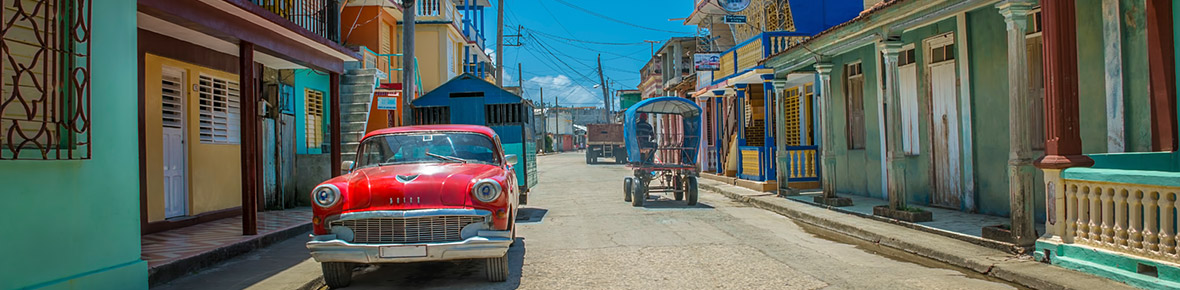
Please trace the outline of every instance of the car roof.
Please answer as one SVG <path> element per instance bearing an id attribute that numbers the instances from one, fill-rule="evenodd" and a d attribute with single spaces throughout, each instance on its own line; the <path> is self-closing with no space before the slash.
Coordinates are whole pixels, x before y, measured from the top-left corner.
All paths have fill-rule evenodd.
<path id="1" fill-rule="evenodd" d="M 405 133 L 426 132 L 469 132 L 482 134 L 494 139 L 497 135 L 495 131 L 489 127 L 477 125 L 444 124 L 446 125 L 427 125 L 405 126 L 382 129 L 377 130 L 367 133 L 363 139 L 369 138 L 373 136 L 381 135 Z"/>

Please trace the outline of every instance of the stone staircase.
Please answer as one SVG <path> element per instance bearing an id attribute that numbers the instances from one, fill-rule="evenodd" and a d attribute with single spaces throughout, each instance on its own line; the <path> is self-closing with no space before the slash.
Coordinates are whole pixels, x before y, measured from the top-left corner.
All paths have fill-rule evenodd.
<path id="1" fill-rule="evenodd" d="M 341 128 L 342 160 L 347 161 L 356 160 L 359 143 L 366 133 L 370 110 L 374 97 L 374 93 L 381 73 L 375 68 L 348 68 L 341 77 Z"/>

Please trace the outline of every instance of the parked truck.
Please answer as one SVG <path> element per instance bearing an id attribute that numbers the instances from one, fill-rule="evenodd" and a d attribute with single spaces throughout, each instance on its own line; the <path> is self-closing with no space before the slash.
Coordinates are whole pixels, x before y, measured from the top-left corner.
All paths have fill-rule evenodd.
<path id="1" fill-rule="evenodd" d="M 606 158 L 613 158 L 616 163 L 625 163 L 627 159 L 627 155 L 624 148 L 625 144 L 622 124 L 588 124 L 586 135 L 587 140 L 586 160 L 587 164 L 596 164 L 599 157 Z"/>

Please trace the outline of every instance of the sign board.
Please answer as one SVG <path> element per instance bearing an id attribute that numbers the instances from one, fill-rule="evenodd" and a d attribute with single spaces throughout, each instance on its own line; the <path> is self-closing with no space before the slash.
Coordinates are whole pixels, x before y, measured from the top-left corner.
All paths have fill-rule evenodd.
<path id="1" fill-rule="evenodd" d="M 694 53 L 694 69 L 697 71 L 715 71 L 720 69 L 720 53 Z"/>
<path id="2" fill-rule="evenodd" d="M 736 13 L 744 10 L 751 5 L 752 0 L 717 0 L 717 4 L 723 9 L 729 12 Z"/>
<path id="3" fill-rule="evenodd" d="M 747 16 L 743 15 L 724 15 L 724 23 L 727 24 L 746 24 L 747 22 Z"/>
<path id="4" fill-rule="evenodd" d="M 398 97 L 393 96 L 391 97 L 377 97 L 377 109 L 382 110 L 397 110 L 398 106 Z"/>

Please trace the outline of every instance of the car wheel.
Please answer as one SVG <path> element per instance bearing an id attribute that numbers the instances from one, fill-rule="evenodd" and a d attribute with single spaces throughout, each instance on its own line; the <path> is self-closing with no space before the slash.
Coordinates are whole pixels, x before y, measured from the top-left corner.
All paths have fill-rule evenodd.
<path id="1" fill-rule="evenodd" d="M 683 200 L 685 194 L 684 189 L 684 182 L 680 176 L 674 176 L 672 182 L 674 189 L 674 197 L 677 202 Z"/>
<path id="2" fill-rule="evenodd" d="M 639 207 L 643 206 L 646 196 L 645 188 L 643 188 L 642 182 L 633 182 L 631 192 L 632 195 L 631 200 L 633 207 Z"/>
<path id="3" fill-rule="evenodd" d="M 696 177 L 691 176 L 686 178 L 685 188 L 687 195 L 687 204 L 690 206 L 696 206 L 698 199 L 698 182 Z"/>
<path id="4" fill-rule="evenodd" d="M 502 282 L 508 280 L 509 272 L 508 256 L 506 252 L 502 257 L 486 259 L 486 269 L 488 282 Z"/>
<path id="5" fill-rule="evenodd" d="M 350 285 L 352 278 L 353 266 L 351 263 L 329 262 L 321 263 L 323 276 L 326 285 L 333 289 L 343 288 Z"/>
<path id="6" fill-rule="evenodd" d="M 632 186 L 634 182 L 634 178 L 632 177 L 625 177 L 624 182 L 624 198 L 625 202 L 631 202 L 632 200 L 631 191 L 632 193 Z"/>

